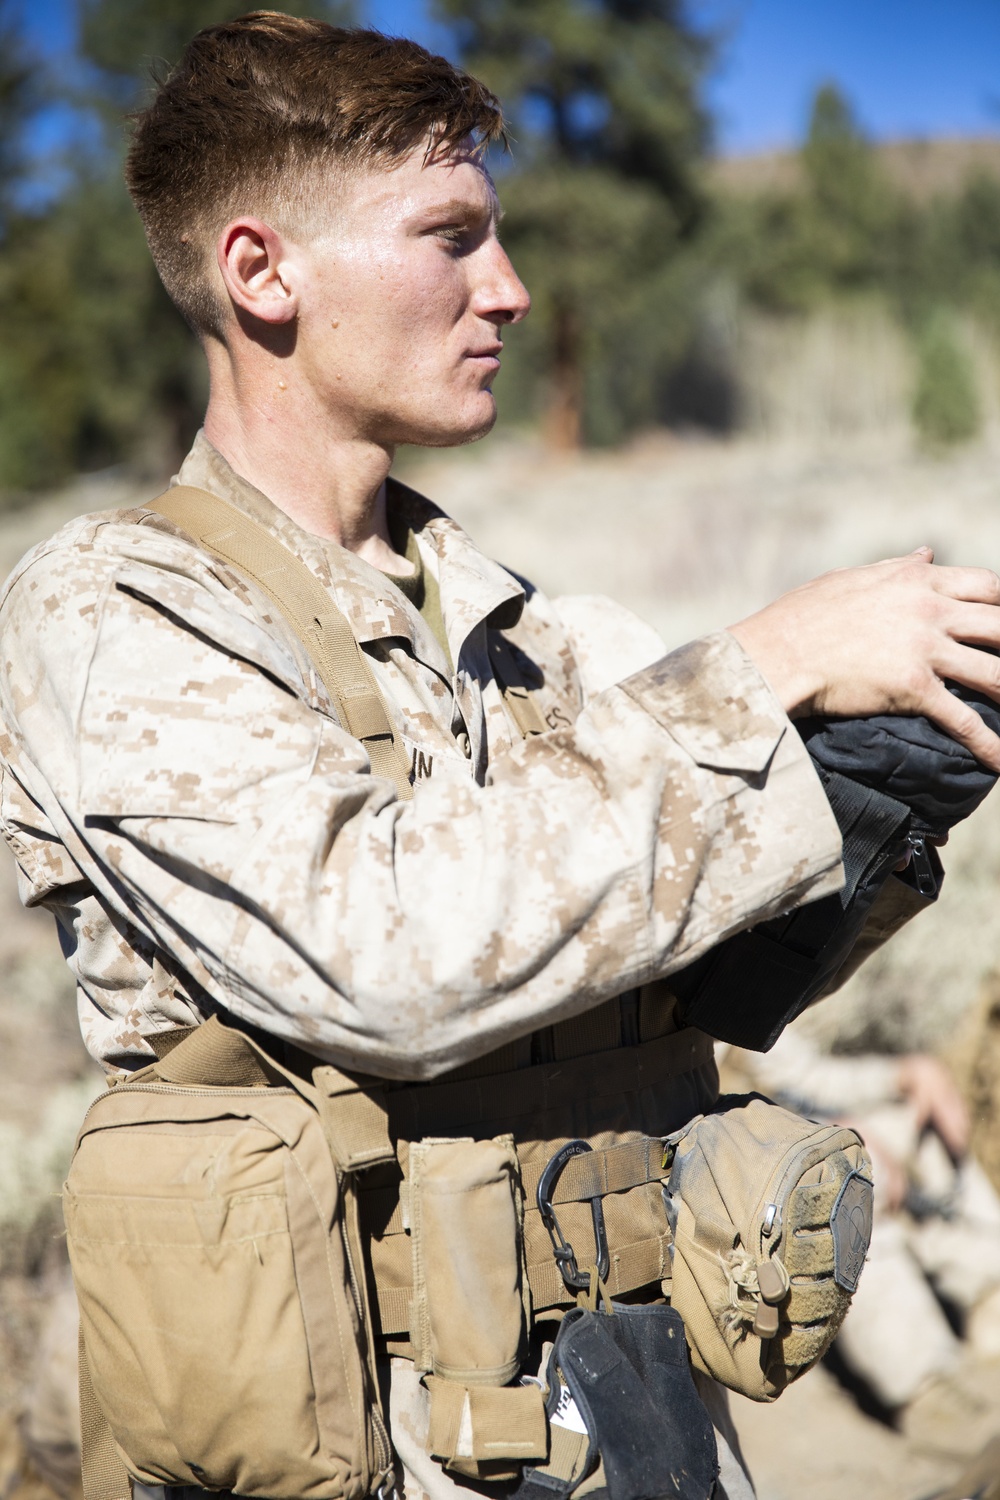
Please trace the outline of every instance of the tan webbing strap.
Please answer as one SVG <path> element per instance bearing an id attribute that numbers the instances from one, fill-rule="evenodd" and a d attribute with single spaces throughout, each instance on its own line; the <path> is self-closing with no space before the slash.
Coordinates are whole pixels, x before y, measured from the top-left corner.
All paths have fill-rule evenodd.
<path id="1" fill-rule="evenodd" d="M 589 1436 L 574 1431 L 558 1424 L 552 1424 L 549 1460 L 539 1471 L 544 1475 L 549 1475 L 568 1484 L 572 1485 L 583 1477 L 589 1450 Z"/>
<path id="2" fill-rule="evenodd" d="M 621 1295 L 662 1280 L 669 1272 L 669 1232 L 659 1235 L 647 1226 L 645 1237 L 626 1245 L 613 1247 L 607 1285 L 612 1295 Z M 565 1305 L 574 1301 L 576 1297 L 567 1290 L 559 1269 L 552 1256 L 551 1241 L 544 1247 L 541 1242 L 542 1226 L 538 1214 L 531 1216 L 540 1227 L 537 1238 L 526 1230 L 526 1254 L 528 1258 L 528 1278 L 533 1304 L 537 1308 Z M 645 1208 L 640 1219 L 634 1224 L 633 1232 L 643 1233 L 642 1220 L 649 1227 L 650 1212 Z M 542 1258 L 547 1248 L 547 1258 Z"/>
<path id="3" fill-rule="evenodd" d="M 312 1070 L 312 1081 L 288 1068 L 245 1032 L 213 1016 L 199 1026 L 168 1031 L 148 1038 L 159 1059 L 145 1072 L 163 1082 L 177 1085 L 230 1088 L 292 1086 L 318 1111 L 337 1166 L 344 1172 L 358 1171 L 377 1164 L 395 1160 L 395 1149 L 389 1137 L 384 1091 L 376 1082 L 361 1083 L 328 1064 L 316 1064 Z"/>
<path id="4" fill-rule="evenodd" d="M 615 1096 L 663 1086 L 670 1079 L 714 1062 L 713 1038 L 695 1028 L 686 1029 L 628 1047 L 466 1079 L 450 1080 L 446 1077 L 430 1083 L 390 1089 L 387 1096 L 393 1131 L 397 1137 L 413 1141 L 424 1136 L 468 1133 L 496 1123 L 500 1129 L 512 1128 L 507 1122 L 526 1115 L 571 1109 L 583 1098 Z"/>
<path id="5" fill-rule="evenodd" d="M 562 1170 L 551 1198 L 554 1205 L 585 1201 L 597 1196 L 624 1191 L 663 1178 L 665 1171 L 663 1164 L 663 1146 L 659 1139 L 645 1137 L 636 1141 L 593 1150 L 570 1159 Z M 528 1205 L 535 1205 L 537 1187 L 546 1163 L 530 1163 L 522 1168 L 522 1182 Z"/>
<path id="6" fill-rule="evenodd" d="M 374 773 L 394 782 L 400 799 L 412 798 L 408 761 L 393 728 L 369 666 L 348 622 L 319 580 L 286 546 L 241 511 L 207 490 L 176 485 L 146 507 L 165 517 L 208 550 L 234 566 L 256 583 L 279 609 L 305 647 L 329 693 L 344 727 L 365 745 Z"/>
<path id="7" fill-rule="evenodd" d="M 647 1209 L 637 1223 L 638 1233 L 646 1226 L 646 1237 L 613 1249 L 608 1286 L 612 1295 L 622 1295 L 661 1280 L 669 1273 L 669 1234 L 655 1235 L 649 1227 L 650 1217 Z M 398 1236 L 399 1255 L 393 1254 L 400 1285 L 384 1286 L 380 1278 L 386 1270 L 386 1243 L 396 1244 L 395 1237 L 384 1243 L 376 1264 L 376 1296 L 379 1313 L 379 1331 L 387 1338 L 408 1337 L 413 1290 L 409 1266 L 410 1240 L 406 1234 Z M 536 1212 L 531 1216 L 539 1226 L 538 1236 L 526 1232 L 527 1277 L 533 1306 L 537 1309 L 570 1305 L 575 1302 L 575 1294 L 568 1291 L 552 1254 L 551 1243 Z"/>
<path id="8" fill-rule="evenodd" d="M 585 1202 L 596 1196 L 623 1192 L 661 1179 L 666 1175 L 663 1163 L 663 1143 L 657 1138 L 646 1138 L 592 1151 L 570 1159 L 564 1167 L 550 1201 L 556 1206 L 574 1202 Z M 399 1184 L 366 1190 L 365 1201 L 372 1222 L 383 1225 L 382 1236 L 404 1232 L 403 1216 Z M 521 1181 L 528 1211 L 536 1211 L 536 1196 L 538 1183 L 546 1166 L 546 1162 L 531 1162 L 521 1166 Z M 831 1197 L 826 1219 L 833 1202 Z"/>
<path id="9" fill-rule="evenodd" d="M 344 1171 L 360 1171 L 372 1166 L 395 1161 L 397 1152 L 389 1134 L 386 1091 L 376 1083 L 361 1085 L 332 1066 L 322 1065 L 314 1070 L 313 1077 L 319 1098 L 318 1106 L 334 1159 Z"/>
<path id="10" fill-rule="evenodd" d="M 527 687 L 514 681 L 517 672 L 512 659 L 510 646 L 505 637 L 494 631 L 490 635 L 490 655 L 494 674 L 505 703 L 521 734 L 525 738 L 548 732 L 548 727 L 533 696 Z"/>
<path id="11" fill-rule="evenodd" d="M 283 1069 L 262 1054 L 245 1034 L 221 1024 L 214 1015 L 201 1025 L 147 1038 L 159 1056 L 150 1070 L 161 1082 L 185 1086 L 203 1086 L 229 1088 L 264 1087 L 284 1084 L 288 1081 Z"/>
<path id="12" fill-rule="evenodd" d="M 84 1500 L 132 1500 L 131 1479 L 115 1445 L 109 1423 L 93 1389 L 81 1326 L 78 1344 L 81 1439 L 81 1460 Z"/>

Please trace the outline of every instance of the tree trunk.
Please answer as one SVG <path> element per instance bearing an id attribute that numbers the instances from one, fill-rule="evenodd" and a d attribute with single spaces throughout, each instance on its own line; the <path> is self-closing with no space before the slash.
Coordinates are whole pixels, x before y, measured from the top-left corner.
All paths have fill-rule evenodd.
<path id="1" fill-rule="evenodd" d="M 583 396 L 582 344 L 578 314 L 575 308 L 567 304 L 557 304 L 554 314 L 552 349 L 551 392 L 544 428 L 547 446 L 559 451 L 575 451 L 581 447 Z"/>

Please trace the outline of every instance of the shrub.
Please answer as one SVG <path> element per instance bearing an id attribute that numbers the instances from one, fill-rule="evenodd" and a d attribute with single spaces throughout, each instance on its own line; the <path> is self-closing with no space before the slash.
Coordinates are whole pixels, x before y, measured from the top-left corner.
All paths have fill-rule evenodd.
<path id="1" fill-rule="evenodd" d="M 975 374 L 970 357 L 957 336 L 952 321 L 939 311 L 929 319 L 920 337 L 918 347 L 918 374 L 912 409 L 913 420 L 921 440 L 929 448 L 940 448 L 970 440 L 980 428 L 981 412 Z"/>

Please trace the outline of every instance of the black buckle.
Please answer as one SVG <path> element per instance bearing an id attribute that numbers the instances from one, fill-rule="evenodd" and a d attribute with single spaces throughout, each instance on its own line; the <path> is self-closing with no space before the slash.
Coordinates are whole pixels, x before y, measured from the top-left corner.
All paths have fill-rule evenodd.
<path id="1" fill-rule="evenodd" d="M 558 1222 L 551 1199 L 558 1180 L 567 1162 L 575 1156 L 589 1152 L 593 1149 L 585 1140 L 577 1139 L 569 1142 L 554 1154 L 544 1169 L 538 1184 L 536 1196 L 538 1209 L 552 1242 L 554 1256 L 565 1284 L 572 1291 L 590 1292 L 591 1278 L 589 1272 L 580 1272 L 572 1245 L 565 1239 Z M 590 1197 L 599 1281 L 607 1280 L 610 1268 L 610 1260 L 601 1194 Z"/>

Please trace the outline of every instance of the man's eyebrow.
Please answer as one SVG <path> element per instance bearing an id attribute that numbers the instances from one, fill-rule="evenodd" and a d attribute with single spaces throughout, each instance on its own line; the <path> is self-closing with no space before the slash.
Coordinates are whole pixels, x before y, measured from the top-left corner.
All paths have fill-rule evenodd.
<path id="1" fill-rule="evenodd" d="M 464 220 L 489 218 L 498 223 L 502 216 L 503 210 L 494 198 L 487 210 L 482 204 L 461 198 L 453 198 L 419 209 L 419 218 L 426 219 L 447 218 L 451 217 Z"/>

